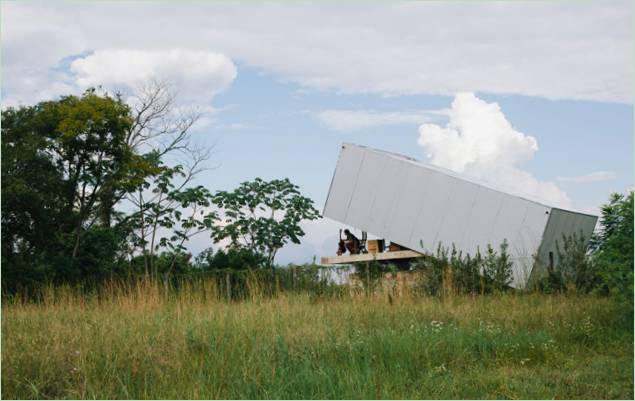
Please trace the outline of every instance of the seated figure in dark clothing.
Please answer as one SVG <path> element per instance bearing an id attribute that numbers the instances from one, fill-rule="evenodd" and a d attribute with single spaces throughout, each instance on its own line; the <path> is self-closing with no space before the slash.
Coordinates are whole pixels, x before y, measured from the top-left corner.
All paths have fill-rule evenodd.
<path id="1" fill-rule="evenodd" d="M 360 250 L 360 240 L 353 234 L 347 229 L 344 229 L 345 239 L 340 239 L 338 247 L 337 256 L 341 255 L 348 250 L 350 254 L 359 254 Z"/>

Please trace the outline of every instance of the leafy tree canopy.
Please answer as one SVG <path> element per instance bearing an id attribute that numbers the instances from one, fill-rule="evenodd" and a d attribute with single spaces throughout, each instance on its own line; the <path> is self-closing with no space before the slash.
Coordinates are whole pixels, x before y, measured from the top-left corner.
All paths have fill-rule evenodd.
<path id="1" fill-rule="evenodd" d="M 265 257 L 266 266 L 272 266 L 277 251 L 290 242 L 298 244 L 304 233 L 300 226 L 300 222 L 304 220 L 314 220 L 319 217 L 319 213 L 313 206 L 313 201 L 301 195 L 297 186 L 291 183 L 289 179 L 265 181 L 259 178 L 249 182 L 243 182 L 234 191 L 219 191 L 213 196 L 212 201 L 223 213 L 213 233 L 214 241 L 229 239 L 231 247 L 244 247 Z"/>

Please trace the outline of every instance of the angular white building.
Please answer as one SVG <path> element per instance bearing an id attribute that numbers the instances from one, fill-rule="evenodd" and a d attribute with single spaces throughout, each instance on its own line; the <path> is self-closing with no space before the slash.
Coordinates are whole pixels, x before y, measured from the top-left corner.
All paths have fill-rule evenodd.
<path id="1" fill-rule="evenodd" d="M 550 206 L 521 195 L 506 192 L 451 171 L 419 162 L 411 158 L 354 144 L 343 144 L 324 209 L 323 216 L 389 240 L 420 253 L 434 254 L 439 243 L 448 247 L 455 245 L 457 249 L 473 255 L 479 248 L 483 254 L 489 244 L 497 251 L 505 238 L 509 245 L 508 251 L 514 262 L 512 287 L 524 289 L 532 275 L 536 276 L 551 262 L 557 266 L 556 240 L 561 241 L 561 236 L 582 233 L 587 241 L 592 234 L 598 217 Z"/>

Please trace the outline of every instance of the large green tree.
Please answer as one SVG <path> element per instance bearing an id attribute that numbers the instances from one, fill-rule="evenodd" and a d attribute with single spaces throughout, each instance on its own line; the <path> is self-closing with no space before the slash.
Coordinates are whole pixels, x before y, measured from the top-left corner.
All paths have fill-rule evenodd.
<path id="1" fill-rule="evenodd" d="M 219 209 L 221 213 L 221 218 L 213 232 L 213 237 L 217 242 L 226 239 L 230 241 L 230 247 L 243 247 L 263 256 L 266 265 L 272 267 L 277 252 L 287 243 L 300 243 L 300 238 L 305 234 L 299 223 L 304 220 L 313 220 L 319 218 L 319 213 L 313 206 L 312 200 L 301 195 L 297 186 L 291 183 L 289 179 L 265 181 L 259 178 L 249 182 L 243 182 L 234 191 L 218 191 L 213 198 L 213 202 Z"/>
<path id="2" fill-rule="evenodd" d="M 68 96 L 26 107 L 10 108 L 2 111 L 2 238 L 3 288 L 12 290 L 48 281 L 74 281 L 99 280 L 135 267 L 141 258 L 145 271 L 163 271 L 168 277 L 176 268 L 177 262 L 189 259 L 184 244 L 195 234 L 210 230 L 213 215 L 203 209 L 210 206 L 211 194 L 202 186 L 189 186 L 196 174 L 204 169 L 203 162 L 209 157 L 209 150 L 191 142 L 189 130 L 198 118 L 197 113 L 175 112 L 174 97 L 165 85 L 153 81 L 125 103 L 120 96 L 112 96 L 92 88 L 80 96 Z M 161 250 L 161 269 L 154 266 L 155 254 Z M 183 164 L 175 164 L 173 154 L 178 154 Z"/>
<path id="3" fill-rule="evenodd" d="M 2 198 L 3 272 L 16 281 L 31 276 L 36 272 L 40 279 L 67 279 L 71 276 L 96 273 L 94 264 L 80 258 L 111 253 L 110 259 L 115 258 L 121 241 L 115 239 L 117 229 L 107 232 L 102 229 L 96 230 L 97 225 L 109 230 L 114 203 L 113 196 L 131 189 L 140 183 L 147 171 L 141 158 L 131 151 L 125 140 L 132 123 L 128 106 L 119 99 L 88 90 L 81 96 L 66 96 L 56 101 L 42 102 L 32 107 L 10 108 L 2 112 Z M 83 240 L 89 231 L 92 238 L 99 232 L 104 244 L 115 245 L 106 252 L 98 252 L 90 242 L 82 253 Z"/>

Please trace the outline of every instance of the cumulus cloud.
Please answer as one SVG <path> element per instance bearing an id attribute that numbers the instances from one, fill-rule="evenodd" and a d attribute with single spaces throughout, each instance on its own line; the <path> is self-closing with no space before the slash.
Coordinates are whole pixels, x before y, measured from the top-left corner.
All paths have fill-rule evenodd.
<path id="1" fill-rule="evenodd" d="M 560 176 L 555 179 L 561 182 L 584 183 L 614 180 L 616 178 L 616 174 L 611 171 L 597 171 L 585 175 L 577 176 L 569 176 L 571 177 L 564 176 Z"/>
<path id="2" fill-rule="evenodd" d="M 337 131 L 350 131 L 375 127 L 392 125 L 407 124 L 418 125 L 430 120 L 430 115 L 434 112 L 427 111 L 405 112 L 384 112 L 361 110 L 334 110 L 321 111 L 315 114 L 319 122 L 328 128 Z"/>
<path id="3" fill-rule="evenodd" d="M 426 123 L 420 126 L 418 142 L 425 150 L 427 158 L 432 164 L 470 175 L 492 183 L 502 189 L 521 194 L 526 194 L 541 201 L 558 206 L 570 207 L 570 198 L 552 182 L 538 180 L 528 172 L 522 169 L 522 165 L 533 158 L 538 149 L 538 144 L 535 138 L 514 129 L 496 103 L 488 103 L 478 98 L 472 93 L 460 93 L 455 97 L 448 115 L 448 123 L 444 126 Z"/>

